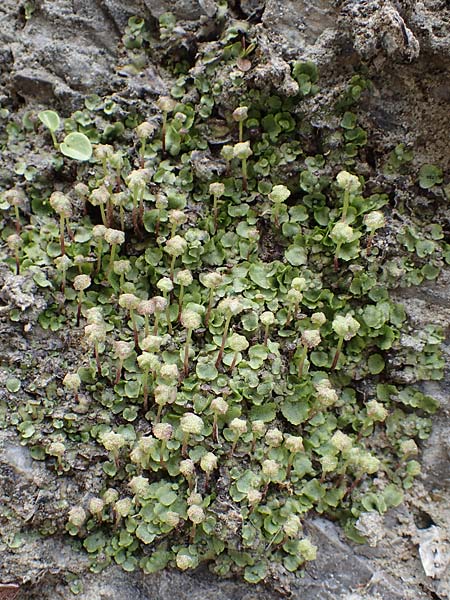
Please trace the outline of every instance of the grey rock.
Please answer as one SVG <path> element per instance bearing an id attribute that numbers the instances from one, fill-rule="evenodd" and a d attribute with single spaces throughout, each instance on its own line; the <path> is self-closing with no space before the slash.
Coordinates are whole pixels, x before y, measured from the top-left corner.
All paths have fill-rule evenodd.
<path id="1" fill-rule="evenodd" d="M 433 434 L 423 445 L 423 482 L 407 495 L 407 504 L 381 520 L 372 515 L 360 523 L 377 547 L 355 546 L 344 539 L 338 527 L 322 518 L 310 519 L 305 528 L 318 547 L 318 560 L 307 567 L 303 578 L 279 572 L 271 587 L 250 586 L 237 579 L 219 579 L 203 567 L 190 575 L 168 570 L 152 576 L 126 572 L 115 566 L 98 575 L 89 573 L 87 555 L 76 550 L 64 536 L 28 538 L 24 547 L 12 549 L 7 545 L 18 531 L 28 534 L 36 523 L 44 530 L 63 531 L 68 508 L 75 502 L 86 501 L 99 488 L 95 473 L 86 481 L 83 469 L 73 478 L 58 477 L 51 467 L 33 460 L 13 434 L 0 434 L 0 489 L 9 493 L 0 508 L 0 582 L 22 582 L 21 600 L 67 600 L 73 596 L 64 582 L 68 570 L 79 576 L 84 588 L 78 597 L 82 600 L 167 600 L 173 597 L 189 600 L 274 600 L 290 592 L 295 600 L 425 600 L 448 597 L 448 583 L 440 570 L 435 581 L 421 566 L 419 550 L 434 533 L 417 527 L 414 520 L 420 512 L 432 519 L 441 532 L 449 512 L 445 479 L 448 472 L 449 382 L 427 384 L 424 390 L 439 396 L 443 407 L 435 419 Z M 336 2 L 330 0 L 243 0 L 229 3 L 239 18 L 250 18 L 262 58 L 248 76 L 253 85 L 291 95 L 297 92 L 288 61 L 293 59 L 314 60 L 320 67 L 323 91 L 305 107 L 320 123 L 320 105 L 341 92 L 349 72 L 364 57 L 376 88 L 366 106 L 368 125 L 380 130 L 376 151 L 381 156 L 401 139 L 416 146 L 416 162 L 450 163 L 448 152 L 448 85 L 450 45 L 450 10 L 443 0 L 388 2 L 363 0 Z M 213 22 L 218 3 L 213 0 L 36 0 L 33 17 L 26 23 L 15 0 L 3 0 L 0 9 L 0 83 L 33 106 L 37 103 L 63 107 L 65 114 L 81 104 L 86 94 L 111 92 L 124 87 L 115 70 L 118 56 L 117 45 L 130 15 L 140 14 L 152 22 L 169 10 L 191 31 L 201 24 Z M 450 271 L 446 270 L 438 281 L 417 289 L 399 290 L 394 297 L 405 303 L 409 317 L 417 328 L 433 320 L 447 327 L 450 320 Z M 3 326 L 0 350 L 13 363 L 25 362 L 26 353 L 39 338 L 41 368 L 35 379 L 44 385 L 64 372 L 61 362 L 48 368 L 50 350 L 64 354 L 63 337 L 48 338 L 38 329 L 30 340 L 10 325 Z M 1 281 L 2 305 L 19 307 L 25 321 L 33 321 L 46 303 L 26 274 Z M 149 61 L 144 73 L 126 78 L 124 95 L 144 100 L 149 111 L 148 97 L 167 92 L 171 85 L 162 69 Z M 199 174 L 221 168 L 206 157 L 194 156 Z M 38 312 L 32 313 L 35 302 L 41 303 Z M 12 524 L 4 515 L 15 514 Z M 233 98 L 223 102 L 231 107 Z"/>
<path id="2" fill-rule="evenodd" d="M 142 9 L 142 4 L 137 0 L 124 4 L 114 0 L 102 2 L 92 2 L 88 0 L 59 0 L 55 1 L 41 0 L 35 2 L 32 17 L 25 24 L 17 13 L 17 5 L 7 0 L 4 8 L 3 26 L 0 30 L 0 39 L 5 47 L 3 51 L 12 64 L 10 82 L 15 92 L 30 101 L 45 103 L 58 99 L 67 108 L 77 105 L 87 93 L 107 93 L 117 81 L 114 68 L 117 60 L 117 44 L 129 17 Z"/>
<path id="3" fill-rule="evenodd" d="M 46 306 L 46 302 L 40 293 L 37 292 L 37 287 L 32 278 L 32 273 L 28 272 L 23 275 L 15 275 L 7 268 L 0 268 L 0 315 L 4 314 L 8 314 L 10 310 L 17 309 L 23 313 L 20 318 L 22 321 L 29 322 L 36 321 L 39 315 Z"/>
<path id="4" fill-rule="evenodd" d="M 352 23 L 351 36 L 355 50 L 362 58 L 369 59 L 382 52 L 392 61 L 411 61 L 419 57 L 420 46 L 419 42 L 407 25 L 395 4 L 389 1 L 381 3 L 376 0 L 370 0 L 362 2 L 349 1 L 344 4 L 342 16 L 346 18 L 345 23 L 349 17 Z"/>
<path id="5" fill-rule="evenodd" d="M 173 13 L 178 18 L 176 19 L 194 21 L 212 12 L 214 2 L 202 0 L 144 0 L 146 7 L 155 18 L 159 18 L 163 14 L 169 12 Z"/>
<path id="6" fill-rule="evenodd" d="M 278 34 L 281 39 L 274 41 L 293 49 L 304 59 L 312 59 L 313 54 L 317 56 L 319 64 L 324 63 L 324 58 L 320 59 L 320 51 L 331 45 L 336 35 L 336 20 L 339 14 L 339 9 L 333 3 L 326 0 L 290 0 L 286 1 L 278 0 L 267 0 L 262 18 L 262 22 L 269 30 Z M 330 58 L 330 52 L 325 52 L 325 58 Z"/>

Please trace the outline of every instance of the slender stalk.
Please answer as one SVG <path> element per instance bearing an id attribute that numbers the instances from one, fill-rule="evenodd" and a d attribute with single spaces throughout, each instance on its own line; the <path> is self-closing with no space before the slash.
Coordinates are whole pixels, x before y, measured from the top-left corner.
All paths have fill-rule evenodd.
<path id="1" fill-rule="evenodd" d="M 217 233 L 218 223 L 218 196 L 214 195 L 213 208 L 213 217 L 214 229 L 214 233 Z"/>
<path id="2" fill-rule="evenodd" d="M 137 186 L 134 186 L 132 193 L 133 200 L 132 219 L 134 230 L 137 237 L 141 237 L 141 233 L 139 227 L 138 221 L 139 219 L 141 199 L 141 195 L 138 190 Z"/>
<path id="3" fill-rule="evenodd" d="M 236 365 L 237 360 L 239 352 L 238 354 L 237 350 L 234 354 L 233 360 L 230 366 L 230 371 L 229 369 L 230 374 L 232 373 Z"/>
<path id="4" fill-rule="evenodd" d="M 170 270 L 170 274 L 169 276 L 171 281 L 173 281 L 174 277 L 174 271 L 176 259 L 176 257 L 174 254 L 171 259 Z"/>
<path id="5" fill-rule="evenodd" d="M 148 368 L 145 368 L 142 375 L 143 393 L 143 403 L 145 414 L 148 410 L 148 375 L 149 373 Z"/>
<path id="6" fill-rule="evenodd" d="M 336 350 L 331 367 L 331 370 L 334 370 L 336 368 L 339 358 L 340 354 L 343 344 L 344 338 L 340 337 L 338 341 L 337 347 Z"/>
<path id="7" fill-rule="evenodd" d="M 111 227 L 111 225 L 113 221 L 113 206 L 111 200 L 111 196 L 109 196 L 106 206 L 106 213 L 107 227 Z M 112 193 L 112 189 L 110 189 L 110 194 Z"/>
<path id="8" fill-rule="evenodd" d="M 166 136 L 167 116 L 168 112 L 163 112 L 162 127 L 162 153 L 164 157 L 166 153 Z"/>
<path id="9" fill-rule="evenodd" d="M 130 317 L 132 324 L 134 341 L 135 349 L 139 351 L 139 344 L 138 331 L 135 316 L 134 310 L 130 309 Z"/>
<path id="10" fill-rule="evenodd" d="M 187 333 L 186 338 L 184 356 L 184 374 L 186 378 L 189 372 L 189 353 L 190 345 L 192 334 L 192 329 L 187 329 Z"/>
<path id="11" fill-rule="evenodd" d="M 243 157 L 242 162 L 242 190 L 246 192 L 248 188 L 247 173 L 247 159 Z"/>
<path id="12" fill-rule="evenodd" d="M 219 440 L 218 425 L 218 416 L 215 412 L 213 419 L 213 439 L 217 444 Z"/>
<path id="13" fill-rule="evenodd" d="M 100 378 L 102 375 L 102 373 L 100 359 L 98 347 L 98 343 L 95 343 L 94 348 L 95 359 L 97 368 L 97 373 Z"/>
<path id="14" fill-rule="evenodd" d="M 226 318 L 222 340 L 217 359 L 215 365 L 217 369 L 221 363 L 224 350 L 227 338 L 232 315 L 230 313 Z"/>
<path id="15" fill-rule="evenodd" d="M 71 241 L 73 242 L 74 240 L 74 234 L 70 226 L 69 220 L 68 219 L 65 223 L 67 231 L 68 234 Z"/>
<path id="16" fill-rule="evenodd" d="M 62 294 L 65 294 L 66 280 L 66 272 L 65 268 L 62 272 L 61 279 L 61 290 Z"/>
<path id="17" fill-rule="evenodd" d="M 81 315 L 81 311 L 83 299 L 84 297 L 83 290 L 79 290 L 78 299 L 77 313 L 76 320 L 76 327 L 79 327 L 80 323 Z"/>
<path id="18" fill-rule="evenodd" d="M 160 453 L 160 462 L 164 469 L 166 466 L 164 459 L 164 453 L 166 446 L 166 440 L 161 440 Z"/>
<path id="19" fill-rule="evenodd" d="M 307 347 L 305 346 L 303 346 L 302 352 L 300 356 L 300 358 L 298 370 L 298 374 L 299 378 L 302 378 L 303 374 L 304 363 L 306 359 L 307 353 Z"/>
<path id="20" fill-rule="evenodd" d="M 336 248 L 334 258 L 334 271 L 337 272 L 339 268 L 339 264 L 338 255 L 339 252 L 342 244 L 339 241 L 336 246 Z"/>
<path id="21" fill-rule="evenodd" d="M 172 324 L 170 314 L 170 305 L 169 298 L 168 298 L 165 293 L 164 296 L 165 297 L 167 301 L 166 308 L 166 319 L 168 328 L 168 332 L 171 336 L 173 331 Z"/>
<path id="22" fill-rule="evenodd" d="M 97 253 L 97 259 L 95 271 L 95 275 L 99 273 L 101 268 L 101 263 L 103 247 L 103 239 L 101 238 L 100 237 L 96 251 Z"/>
<path id="23" fill-rule="evenodd" d="M 106 215 L 105 209 L 103 204 L 100 204 L 100 210 L 101 214 L 102 222 L 105 227 L 108 227 L 108 221 Z"/>
<path id="24" fill-rule="evenodd" d="M 114 381 L 114 385 L 116 385 L 120 382 L 123 366 L 123 359 L 120 359 L 119 357 L 117 370 L 116 372 L 116 376 Z"/>
<path id="25" fill-rule="evenodd" d="M 160 311 L 155 310 L 154 326 L 153 331 L 153 335 L 157 336 L 158 335 L 159 325 L 160 315 Z"/>
<path id="26" fill-rule="evenodd" d="M 19 275 L 20 273 L 20 262 L 19 251 L 17 247 L 14 252 L 16 268 L 16 275 Z"/>
<path id="27" fill-rule="evenodd" d="M 345 190 L 344 193 L 343 209 L 342 214 L 341 220 L 344 222 L 346 221 L 347 214 L 349 206 L 350 196 L 350 195 L 349 191 Z"/>
<path id="28" fill-rule="evenodd" d="M 119 165 L 116 169 L 116 187 L 117 191 L 120 191 L 122 186 L 122 179 L 121 168 Z"/>
<path id="29" fill-rule="evenodd" d="M 115 256 L 116 252 L 117 244 L 112 244 L 111 248 L 109 264 L 108 263 L 107 275 L 108 280 L 112 274 L 113 264 L 115 260 Z"/>
<path id="30" fill-rule="evenodd" d="M 155 420 L 155 424 L 158 424 L 160 421 L 162 413 L 162 410 L 164 406 L 164 404 L 159 404 Z"/>
<path id="31" fill-rule="evenodd" d="M 189 439 L 189 433 L 184 433 L 183 436 L 182 444 L 181 453 L 184 458 L 187 456 L 187 447 Z"/>
<path id="32" fill-rule="evenodd" d="M 195 539 L 196 531 L 196 525 L 197 524 L 193 523 L 191 531 L 190 538 L 191 543 L 193 543 Z"/>
<path id="33" fill-rule="evenodd" d="M 15 223 L 16 233 L 19 234 L 21 230 L 20 216 L 19 211 L 19 207 L 16 205 L 14 205 L 15 219 Z"/>
<path id="34" fill-rule="evenodd" d="M 181 321 L 182 305 L 183 300 L 184 296 L 184 286 L 182 285 L 180 285 L 179 298 L 178 306 L 179 306 L 178 310 L 178 314 L 177 319 L 179 322 Z"/>
<path id="35" fill-rule="evenodd" d="M 125 222 L 124 224 L 125 218 L 124 209 L 122 205 L 119 206 L 120 220 L 121 230 L 124 231 L 125 227 Z"/>
<path id="36" fill-rule="evenodd" d="M 54 147 L 57 151 L 59 149 L 59 145 L 57 141 L 56 136 L 54 132 L 55 131 L 50 130 L 49 129 L 50 133 Z"/>
<path id="37" fill-rule="evenodd" d="M 209 298 L 207 310 L 205 316 L 205 326 L 208 327 L 208 325 L 212 309 L 214 297 L 214 289 L 210 288 L 209 294 Z"/>
<path id="38" fill-rule="evenodd" d="M 140 168 L 143 169 L 145 165 L 145 161 L 146 143 L 146 138 L 143 138 L 141 141 L 140 154 Z"/>
<path id="39" fill-rule="evenodd" d="M 138 219 L 138 223 L 139 227 L 143 224 L 144 206 L 144 201 L 143 203 L 144 196 L 144 192 L 143 190 L 140 194 L 139 200 Z M 141 235 L 141 233 L 139 230 L 139 235 Z"/>
<path id="40" fill-rule="evenodd" d="M 60 215 L 60 240 L 61 254 L 65 256 L 65 248 L 64 231 L 65 217 L 62 215 Z"/>
<path id="41" fill-rule="evenodd" d="M 295 456 L 295 454 L 294 453 L 290 453 L 288 460 L 286 475 L 286 479 L 289 479 L 290 477 L 291 472 Z"/>

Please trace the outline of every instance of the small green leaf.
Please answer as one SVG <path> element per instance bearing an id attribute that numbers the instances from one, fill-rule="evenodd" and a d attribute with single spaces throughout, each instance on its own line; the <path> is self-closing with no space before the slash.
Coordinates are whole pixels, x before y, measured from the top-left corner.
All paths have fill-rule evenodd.
<path id="1" fill-rule="evenodd" d="M 242 325 L 244 330 L 249 331 L 254 331 L 257 329 L 258 325 L 258 315 L 253 311 L 249 311 L 243 315 L 241 319 Z"/>
<path id="2" fill-rule="evenodd" d="M 430 164 L 426 164 L 421 167 L 419 174 L 419 184 L 422 189 L 431 189 L 434 185 L 442 183 L 443 179 L 443 174 L 442 169 L 434 165 Z"/>
<path id="3" fill-rule="evenodd" d="M 310 359 L 312 363 L 316 366 L 321 367 L 325 367 L 330 365 L 331 364 L 331 360 L 329 356 L 326 352 L 318 351 L 314 351 L 310 353 Z"/>
<path id="4" fill-rule="evenodd" d="M 139 397 L 140 389 L 140 382 L 137 380 L 131 379 L 133 380 L 127 380 L 124 387 L 124 393 L 126 397 L 131 398 L 137 398 Z"/>
<path id="5" fill-rule="evenodd" d="M 67 157 L 80 161 L 86 161 L 90 159 L 93 151 L 91 143 L 87 136 L 78 132 L 72 132 L 65 137 L 63 142 L 60 145 L 60 151 Z"/>
<path id="6" fill-rule="evenodd" d="M 254 584 L 259 582 L 263 580 L 267 573 L 267 566 L 264 562 L 259 562 L 252 566 L 247 566 L 244 571 L 244 578 L 248 583 L 252 583 Z"/>
<path id="7" fill-rule="evenodd" d="M 34 426 L 31 422 L 26 421 L 21 423 L 17 427 L 21 435 L 24 439 L 28 439 L 32 437 L 36 431 Z"/>
<path id="8" fill-rule="evenodd" d="M 128 556 L 121 564 L 122 569 L 123 569 L 127 572 L 132 572 L 136 569 L 137 563 L 137 559 L 133 556 Z"/>
<path id="9" fill-rule="evenodd" d="M 106 545 L 106 540 L 102 532 L 97 532 L 91 535 L 90 535 L 84 540 L 83 545 L 89 553 L 94 553 L 100 551 Z"/>
<path id="10" fill-rule="evenodd" d="M 375 493 L 368 493 L 362 497 L 361 502 L 366 511 L 372 512 L 373 511 L 377 511 L 381 514 L 385 513 L 387 509 L 386 504 L 382 495 Z"/>
<path id="11" fill-rule="evenodd" d="M 374 354 L 369 357 L 368 362 L 368 367 L 371 374 L 378 374 L 382 372 L 384 370 L 385 366 L 385 362 L 383 358 L 380 354 Z"/>
<path id="12" fill-rule="evenodd" d="M 157 497 L 160 503 L 164 506 L 168 507 L 172 505 L 177 499 L 177 494 L 172 490 L 165 487 L 164 487 L 161 492 L 158 493 Z"/>
<path id="13" fill-rule="evenodd" d="M 305 421 L 309 411 L 309 407 L 307 403 L 299 401 L 293 402 L 286 400 L 281 406 L 281 412 L 286 419 L 293 425 L 299 425 Z"/>
<path id="14" fill-rule="evenodd" d="M 92 231 L 85 227 L 81 226 L 82 227 L 78 227 L 75 233 L 74 238 L 77 243 L 84 243 L 90 240 L 92 236 Z"/>
<path id="15" fill-rule="evenodd" d="M 271 265 L 266 265 L 262 263 L 252 263 L 249 268 L 249 275 L 250 279 L 260 287 L 264 289 L 271 289 L 271 281 L 270 277 L 272 274 L 272 269 Z"/>
<path id="16" fill-rule="evenodd" d="M 301 75 L 305 75 L 311 82 L 315 83 L 318 78 L 318 73 L 317 66 L 313 62 L 309 61 L 301 62 L 303 61 L 298 61 L 294 63 L 293 70 L 293 74 L 294 78 L 299 79 Z"/>
<path id="17" fill-rule="evenodd" d="M 144 558 L 141 562 L 141 566 L 145 573 L 149 574 L 154 573 L 165 568 L 167 565 L 172 555 L 168 551 L 157 550 L 148 558 Z"/>
<path id="18" fill-rule="evenodd" d="M 130 422 L 134 421 L 137 417 L 138 411 L 137 407 L 133 406 L 131 407 L 126 407 L 123 411 L 122 415 L 124 419 Z"/>
<path id="19" fill-rule="evenodd" d="M 427 280 L 431 280 L 436 279 L 440 272 L 440 268 L 431 264 L 427 263 L 422 267 L 421 271 L 424 276 Z"/>
<path id="20" fill-rule="evenodd" d="M 181 146 L 181 136 L 176 129 L 172 125 L 168 125 L 166 129 L 166 136 L 165 140 L 166 146 L 167 151 L 173 156 L 175 156 L 179 154 Z"/>
<path id="21" fill-rule="evenodd" d="M 6 386 L 7 390 L 11 393 L 15 393 L 19 390 L 21 386 L 21 381 L 17 378 L 13 377 L 9 377 L 6 382 Z"/>
<path id="22" fill-rule="evenodd" d="M 102 466 L 104 473 L 111 477 L 114 477 L 117 473 L 117 469 L 115 463 L 111 461 L 106 461 Z"/>
<path id="23" fill-rule="evenodd" d="M 355 114 L 350 112 L 345 112 L 341 121 L 341 126 L 346 129 L 350 129 L 350 130 L 355 128 L 357 122 L 357 118 Z"/>
<path id="24" fill-rule="evenodd" d="M 276 407 L 275 403 L 268 403 L 258 406 L 253 406 L 250 411 L 250 418 L 252 421 L 257 420 L 266 422 L 270 422 L 274 420 L 276 415 Z"/>
<path id="25" fill-rule="evenodd" d="M 40 111 L 37 115 L 39 119 L 51 132 L 55 132 L 60 126 L 60 119 L 57 113 L 51 110 Z"/>
<path id="26" fill-rule="evenodd" d="M 324 496 L 326 491 L 325 487 L 320 484 L 319 480 L 313 479 L 306 483 L 301 490 L 304 495 L 309 499 L 316 502 L 320 500 Z"/>
<path id="27" fill-rule="evenodd" d="M 206 363 L 198 363 L 196 367 L 196 373 L 199 379 L 206 381 L 212 381 L 216 379 L 218 375 L 218 371 L 212 362 Z"/>
<path id="28" fill-rule="evenodd" d="M 52 287 L 51 283 L 47 278 L 44 272 L 39 270 L 40 271 L 36 271 L 33 275 L 33 279 L 36 284 L 40 287 L 46 288 L 47 287 Z"/>
<path id="29" fill-rule="evenodd" d="M 289 209 L 289 214 L 291 218 L 291 221 L 296 222 L 303 222 L 308 220 L 308 213 L 306 209 L 303 205 L 297 205 Z"/>
<path id="30" fill-rule="evenodd" d="M 142 524 L 137 527 L 137 528 L 135 532 L 136 537 L 140 540 L 145 544 L 149 544 L 153 542 L 156 537 L 156 534 L 151 531 L 146 524 Z"/>
<path id="31" fill-rule="evenodd" d="M 246 494 L 252 488 L 257 487 L 259 483 L 259 479 L 257 475 L 252 471 L 248 469 L 239 478 L 236 482 L 236 487 L 239 492 Z"/>
<path id="32" fill-rule="evenodd" d="M 120 531 L 119 540 L 119 546 L 124 547 L 129 547 L 133 542 L 133 537 L 127 530 L 123 529 Z"/>
<path id="33" fill-rule="evenodd" d="M 298 266 L 303 265 L 307 263 L 307 252 L 305 248 L 296 245 L 292 245 L 285 251 L 285 257 L 288 262 L 293 266 Z"/>
<path id="34" fill-rule="evenodd" d="M 387 508 L 391 508 L 399 506 L 403 501 L 404 496 L 403 492 L 400 488 L 393 484 L 388 484 L 383 492 L 384 501 L 385 501 Z"/>
<path id="35" fill-rule="evenodd" d="M 145 251 L 145 259 L 147 263 L 155 267 L 159 264 L 161 260 L 163 255 L 162 251 L 158 248 L 154 248 L 150 247 Z M 145 216 L 144 218 L 144 224 L 145 222 Z M 146 230 L 149 231 L 149 229 Z"/>

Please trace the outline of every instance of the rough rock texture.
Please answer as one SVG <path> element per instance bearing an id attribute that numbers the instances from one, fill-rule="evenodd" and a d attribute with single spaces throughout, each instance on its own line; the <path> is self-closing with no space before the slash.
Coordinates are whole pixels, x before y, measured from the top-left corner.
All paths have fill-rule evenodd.
<path id="1" fill-rule="evenodd" d="M 204 567 L 189 575 L 168 571 L 152 576 L 126 573 L 114 566 L 100 575 L 85 574 L 86 556 L 74 550 L 65 538 L 30 539 L 26 545 L 13 551 L 0 545 L 0 583 L 21 582 L 20 600 L 65 600 L 72 597 L 65 580 L 67 569 L 83 576 L 83 591 L 78 597 L 83 600 L 165 600 L 171 598 L 201 600 L 213 596 L 219 600 L 273 600 L 290 591 L 297 600 L 417 600 L 450 598 L 449 505 L 449 416 L 450 378 L 443 382 L 429 384 L 426 391 L 435 394 L 443 403 L 430 438 L 423 445 L 423 477 L 403 506 L 378 519 L 359 523 L 372 545 L 358 547 L 347 542 L 337 526 L 320 518 L 310 521 L 308 532 L 319 547 L 318 560 L 307 567 L 305 578 L 292 581 L 279 580 L 272 589 L 248 586 L 240 581 L 215 578 Z M 450 165 L 448 106 L 450 98 L 450 8 L 446 0 L 349 0 L 342 2 L 317 0 L 237 0 L 228 4 L 235 17 L 251 22 L 264 50 L 272 56 L 271 69 L 278 71 L 278 85 L 287 93 L 291 83 L 286 77 L 286 59 L 299 58 L 314 60 L 320 67 L 325 90 L 337 90 L 354 66 L 364 60 L 376 88 L 365 111 L 368 124 L 378 131 L 373 160 L 400 141 L 414 145 L 416 161 Z M 214 0 L 35 0 L 31 18 L 26 21 L 23 3 L 4 0 L 0 7 L 0 85 L 13 97 L 17 106 L 35 103 L 55 106 L 67 113 L 79 105 L 86 94 L 125 91 L 129 96 L 164 92 L 164 76 L 156 64 L 147 69 L 144 81 L 129 78 L 125 83 L 117 72 L 117 45 L 129 16 L 139 14 L 151 22 L 170 9 L 187 29 L 210 24 L 218 8 Z M 2 433 L 0 440 L 0 516 L 15 514 L 18 524 L 39 522 L 50 527 L 62 518 L 72 494 L 79 492 L 34 461 L 11 433 Z M 398 299 L 404 302 L 410 318 L 419 326 L 432 321 L 448 326 L 450 315 L 450 274 L 446 272 L 435 285 L 398 292 Z M 25 315 L 18 326 L 2 325 L 1 354 L 13 362 L 37 343 L 36 336 L 23 340 L 23 323 L 34 323 L 33 308 L 26 304 L 31 282 L 11 278 L 0 285 L 1 305 L 16 303 Z M 49 515 L 45 504 L 49 494 L 59 494 L 60 511 Z M 419 210 L 424 198 L 409 199 Z M 0 586 L 0 599 L 8 598 L 7 591 Z M 44 356 L 47 344 L 38 340 Z"/>

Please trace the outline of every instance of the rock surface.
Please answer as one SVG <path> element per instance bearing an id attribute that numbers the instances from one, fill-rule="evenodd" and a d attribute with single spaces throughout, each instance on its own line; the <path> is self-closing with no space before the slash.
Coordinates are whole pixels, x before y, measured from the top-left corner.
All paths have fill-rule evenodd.
<path id="1" fill-rule="evenodd" d="M 66 538 L 30 538 L 23 547 L 18 539 L 15 550 L 0 544 L 0 583 L 20 582 L 22 587 L 17 600 L 65 600 L 72 597 L 67 580 L 67 571 L 82 578 L 83 590 L 77 597 L 83 600 L 165 600 L 171 598 L 202 600 L 213 596 L 219 600 L 272 600 L 290 592 L 297 600 L 418 600 L 450 598 L 449 549 L 449 411 L 450 379 L 428 386 L 443 403 L 430 438 L 423 445 L 423 477 L 402 506 L 375 522 L 363 525 L 370 528 L 374 546 L 355 546 L 346 541 L 337 526 L 322 519 L 311 519 L 308 532 L 319 547 L 318 560 L 308 567 L 304 578 L 286 581 L 281 578 L 271 589 L 250 586 L 237 580 L 218 579 L 203 568 L 189 575 L 168 571 L 152 576 L 125 572 L 115 566 L 98 575 L 86 574 L 86 556 L 74 550 Z M 350 0 L 338 3 L 330 0 L 237 0 L 228 4 L 235 17 L 249 20 L 279 73 L 278 85 L 287 91 L 290 84 L 285 67 L 287 59 L 300 58 L 317 61 L 328 90 L 339 90 L 346 75 L 363 59 L 376 88 L 367 107 L 366 118 L 380 134 L 373 152 L 375 157 L 402 140 L 416 147 L 415 160 L 450 165 L 448 112 L 450 59 L 450 7 L 445 0 L 412 1 Z M 140 14 L 151 22 L 170 9 L 188 30 L 203 26 L 213 19 L 219 4 L 211 0 L 128 0 L 34 0 L 30 17 L 25 19 L 25 3 L 3 0 L 0 10 L 0 84 L 19 106 L 34 103 L 61 108 L 64 114 L 80 106 L 86 94 L 101 94 L 124 89 L 127 94 L 162 93 L 166 84 L 157 64 L 149 67 L 145 85 L 130 79 L 125 83 L 117 74 L 118 43 L 129 16 Z M 63 518 L 72 494 L 79 494 L 70 480 L 63 482 L 29 455 L 10 432 L 0 433 L 0 525 L 5 514 L 17 518 L 17 530 L 37 523 L 49 530 Z M 433 321 L 448 327 L 450 312 L 450 277 L 447 271 L 437 283 L 419 290 L 409 289 L 398 293 L 411 319 L 420 325 Z M 9 322 L 2 325 L 1 354 L 18 361 L 14 340 L 18 340 L 23 354 L 36 344 L 36 336 L 23 340 L 22 323 L 14 327 Z M 5 281 L 0 293 L 2 303 L 18 302 L 27 323 L 35 319 L 26 299 L 27 281 Z M 52 493 L 58 495 L 59 511 L 48 513 L 45 504 Z M 418 206 L 427 199 L 414 198 L 414 206 Z M 8 598 L 0 586 L 0 599 Z"/>

